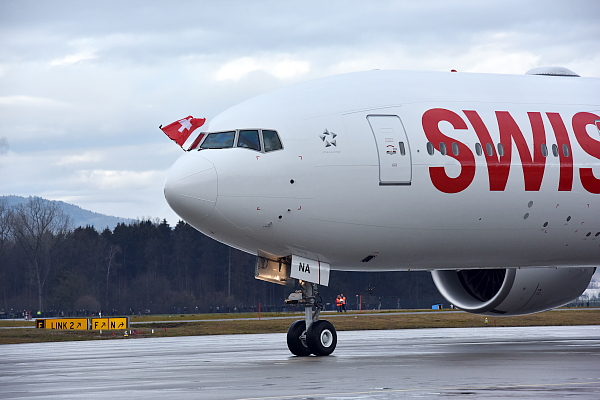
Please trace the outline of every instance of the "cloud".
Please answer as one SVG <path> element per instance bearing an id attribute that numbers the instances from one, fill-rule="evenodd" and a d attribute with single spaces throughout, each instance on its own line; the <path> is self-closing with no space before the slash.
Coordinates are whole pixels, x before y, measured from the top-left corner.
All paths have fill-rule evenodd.
<path id="1" fill-rule="evenodd" d="M 78 184 L 88 185 L 101 190 L 119 190 L 123 189 L 134 190 L 146 187 L 160 181 L 164 181 L 164 171 L 126 171 L 120 170 L 79 170 L 73 177 Z"/>
<path id="2" fill-rule="evenodd" d="M 87 50 L 74 54 L 67 55 L 61 58 L 55 59 L 50 62 L 50 65 L 55 66 L 60 66 L 74 64 L 84 61 L 91 60 L 98 58 L 95 51 Z"/>
<path id="3" fill-rule="evenodd" d="M 287 79 L 296 77 L 307 73 L 310 69 L 310 62 L 302 60 L 294 60 L 287 56 L 275 56 L 273 57 L 244 57 L 233 60 L 226 63 L 218 69 L 215 75 L 217 80 L 232 80 L 237 81 L 251 72 L 258 71 L 264 71 L 280 79 Z"/>
<path id="4" fill-rule="evenodd" d="M 12 96 L 0 96 L 0 106 L 6 106 L 29 107 L 40 107 L 45 108 L 50 107 L 54 108 L 59 107 L 63 107 L 67 105 L 66 103 L 59 101 L 54 99 L 34 96 L 22 95 L 14 95 Z"/>
<path id="5" fill-rule="evenodd" d="M 9 151 L 10 147 L 8 141 L 6 137 L 0 137 L 0 155 L 6 154 Z"/>
<path id="6" fill-rule="evenodd" d="M 0 170 L 3 176 L 10 176 L 9 180 L 3 181 L 2 194 L 35 195 L 58 200 L 70 199 L 79 206 L 112 215 L 134 218 L 143 215 L 151 215 L 157 217 L 167 216 L 164 211 L 168 212 L 162 191 L 167 169 L 182 152 L 165 137 L 164 143 L 145 143 L 134 146 L 119 146 L 90 149 L 63 149 L 23 152 L 9 151 L 0 158 Z M 176 218 L 169 212 L 169 219 Z"/>
<path id="7" fill-rule="evenodd" d="M 106 156 L 97 151 L 86 151 L 81 154 L 70 155 L 59 158 L 55 163 L 55 164 L 60 166 L 65 165 L 75 164 L 90 163 L 98 163 L 104 160 Z"/>

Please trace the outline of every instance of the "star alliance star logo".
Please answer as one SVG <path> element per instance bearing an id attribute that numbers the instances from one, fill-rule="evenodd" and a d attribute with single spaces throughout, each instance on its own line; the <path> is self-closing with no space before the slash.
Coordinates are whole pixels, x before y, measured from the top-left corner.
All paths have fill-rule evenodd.
<path id="1" fill-rule="evenodd" d="M 323 133 L 320 136 L 321 140 L 325 143 L 325 147 L 330 147 L 332 146 L 337 147 L 336 139 L 337 135 L 336 133 L 330 132 L 326 129 L 325 129 Z"/>

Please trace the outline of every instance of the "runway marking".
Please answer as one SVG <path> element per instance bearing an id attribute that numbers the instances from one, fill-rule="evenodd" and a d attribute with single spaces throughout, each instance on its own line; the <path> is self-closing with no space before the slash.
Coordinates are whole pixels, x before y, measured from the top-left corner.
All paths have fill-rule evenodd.
<path id="1" fill-rule="evenodd" d="M 281 399 L 290 399 L 302 397 L 319 396 L 331 396 L 354 395 L 359 395 L 379 393 L 389 393 L 410 392 L 425 391 L 448 390 L 475 390 L 498 389 L 541 387 L 546 387 L 586 385 L 600 384 L 600 380 L 593 382 L 556 383 L 542 384 L 534 384 L 485 386 L 470 386 L 448 387 L 417 389 L 401 389 L 375 390 L 352 392 L 317 393 L 280 396 L 266 397 L 240 398 L 236 400 L 258 400 Z"/>

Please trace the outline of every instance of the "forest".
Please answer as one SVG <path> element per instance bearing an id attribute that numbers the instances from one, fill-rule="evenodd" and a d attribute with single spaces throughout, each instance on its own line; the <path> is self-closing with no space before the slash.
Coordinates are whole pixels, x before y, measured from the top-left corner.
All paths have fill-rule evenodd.
<path id="1" fill-rule="evenodd" d="M 173 228 L 164 220 L 139 220 L 128 224 L 120 223 L 112 230 L 108 228 L 98 231 L 93 226 L 73 227 L 70 218 L 53 201 L 31 196 L 27 202 L 11 206 L 0 199 L 0 316 L 19 315 L 26 311 L 45 316 L 93 315 L 101 312 L 105 315 L 230 312 L 256 311 L 260 305 L 262 311 L 279 311 L 294 309 L 283 302 L 294 288 L 261 281 L 254 278 L 256 258 L 252 255 L 231 248 L 204 235 L 181 220 Z M 426 308 L 443 301 L 428 272 L 402 272 L 368 273 L 331 271 L 330 287 L 319 287 L 326 309 L 332 309 L 335 295 L 346 293 L 350 309 L 356 309 L 361 299 L 363 309 Z"/>

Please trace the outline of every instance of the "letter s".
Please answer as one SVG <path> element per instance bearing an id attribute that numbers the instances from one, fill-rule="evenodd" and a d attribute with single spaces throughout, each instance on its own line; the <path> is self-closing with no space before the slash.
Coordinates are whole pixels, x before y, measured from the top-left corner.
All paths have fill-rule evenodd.
<path id="1" fill-rule="evenodd" d="M 576 139 L 584 151 L 588 154 L 600 160 L 600 141 L 594 139 L 588 135 L 586 129 L 587 125 L 595 125 L 595 120 L 600 119 L 597 115 L 587 112 L 579 112 L 573 116 L 572 123 Z M 589 193 L 600 194 L 600 179 L 594 177 L 592 168 L 579 168 L 579 174 L 582 185 Z"/>
<path id="2" fill-rule="evenodd" d="M 442 121 L 447 121 L 456 129 L 468 129 L 467 125 L 459 115 L 449 110 L 437 108 L 426 111 L 422 117 L 422 125 L 427 139 L 433 144 L 435 149 L 439 151 L 440 142 L 445 142 L 449 145 L 453 142 L 457 143 L 459 150 L 457 155 L 450 151 L 447 155 L 457 160 L 461 165 L 461 172 L 457 177 L 452 178 L 447 175 L 444 167 L 429 167 L 430 178 L 434 186 L 443 193 L 457 193 L 463 191 L 470 185 L 474 178 L 475 174 L 475 158 L 469 147 L 457 140 L 446 136 L 441 132 L 438 125 Z"/>

